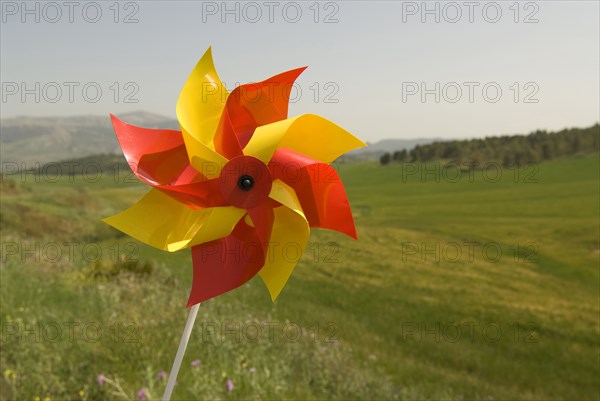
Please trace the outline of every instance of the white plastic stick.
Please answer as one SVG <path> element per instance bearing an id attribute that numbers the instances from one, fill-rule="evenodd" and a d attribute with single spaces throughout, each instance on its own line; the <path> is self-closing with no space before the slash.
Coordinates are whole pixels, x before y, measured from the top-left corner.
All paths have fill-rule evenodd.
<path id="1" fill-rule="evenodd" d="M 185 328 L 182 335 L 177 353 L 172 367 L 162 399 L 164 401 L 170 401 L 172 393 L 181 364 L 191 333 L 197 314 L 200 304 L 191 306 Z"/>

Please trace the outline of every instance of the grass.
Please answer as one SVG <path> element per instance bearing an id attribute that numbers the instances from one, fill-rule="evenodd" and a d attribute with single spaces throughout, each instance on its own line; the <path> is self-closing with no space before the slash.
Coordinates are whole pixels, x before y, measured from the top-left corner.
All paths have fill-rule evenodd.
<path id="1" fill-rule="evenodd" d="M 174 399 L 291 399 L 600 400 L 599 254 L 599 159 L 597 155 L 554 161 L 518 170 L 503 170 L 499 180 L 491 174 L 463 172 L 456 181 L 434 163 L 426 167 L 433 172 L 422 176 L 425 166 L 358 164 L 339 165 L 355 214 L 359 237 L 358 243 L 334 232 L 314 229 L 309 247 L 281 296 L 273 304 L 259 279 L 202 305 L 174 394 Z M 147 191 L 143 185 L 120 182 L 110 175 L 95 183 L 64 177 L 57 182 L 34 182 L 30 175 L 2 188 L 1 342 L 2 400 L 65 400 L 134 399 L 141 388 L 148 399 L 159 399 L 166 381 L 157 374 L 170 368 L 186 318 L 185 304 L 191 280 L 191 261 L 188 251 L 170 254 L 147 248 L 101 223 L 100 218 L 122 210 Z M 235 384 L 232 392 L 225 388 L 228 378 Z M 108 379 L 101 385 L 96 381 L 100 373 Z M 60 258 L 49 252 L 61 247 Z M 190 364 L 199 358 L 200 366 Z"/>

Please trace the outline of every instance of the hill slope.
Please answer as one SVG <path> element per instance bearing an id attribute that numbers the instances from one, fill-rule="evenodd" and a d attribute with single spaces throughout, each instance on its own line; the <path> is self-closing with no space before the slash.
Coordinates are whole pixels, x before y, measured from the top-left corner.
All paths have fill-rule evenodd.
<path id="1" fill-rule="evenodd" d="M 116 153 L 120 151 L 109 116 L 93 116 L 58 117 L 15 117 L 1 120 L 1 154 L 3 162 L 11 162 L 26 163 L 29 169 L 36 163 L 44 163 L 77 158 L 100 153 Z M 176 120 L 150 113 L 142 112 L 135 112 L 118 115 L 118 117 L 129 123 L 150 128 L 164 128 L 179 129 Z"/>
<path id="2" fill-rule="evenodd" d="M 449 180 L 436 172 L 436 165 L 408 174 L 403 164 L 352 163 L 339 165 L 357 223 L 359 242 L 329 231 L 313 230 L 306 252 L 280 297 L 273 304 L 259 278 L 236 290 L 202 304 L 174 395 L 178 399 L 391 399 L 598 400 L 599 376 L 599 198 L 600 160 L 597 155 L 546 162 L 533 169 L 503 169 L 498 180 L 480 171 Z M 159 398 L 165 382 L 156 373 L 170 368 L 186 314 L 184 307 L 192 275 L 190 252 L 165 253 L 146 247 L 108 227 L 99 219 L 125 209 L 149 190 L 125 173 L 122 178 L 108 174 L 99 181 L 67 176 L 59 181 L 18 181 L 3 189 L 1 218 L 3 242 L 23 247 L 6 249 L 0 270 L 1 322 L 20 322 L 31 331 L 35 325 L 68 322 L 99 325 L 103 334 L 97 341 L 86 341 L 80 325 L 75 327 L 75 340 L 70 340 L 66 327 L 60 340 L 32 341 L 19 331 L 4 332 L 0 361 L 5 372 L 1 399 L 30 399 L 47 395 L 54 399 L 75 399 L 82 388 L 90 399 L 134 399 L 137 391 L 144 387 L 148 399 Z M 97 381 L 99 373 L 119 382 L 125 394 Z M 60 243 L 74 243 L 74 257 L 65 249 L 57 262 L 53 252 Z M 102 258 L 84 251 L 86 244 L 93 251 L 99 246 Z M 230 394 L 224 386 L 228 378 L 236 385 Z M 199 367 L 190 365 L 195 358 L 203 361 Z"/>

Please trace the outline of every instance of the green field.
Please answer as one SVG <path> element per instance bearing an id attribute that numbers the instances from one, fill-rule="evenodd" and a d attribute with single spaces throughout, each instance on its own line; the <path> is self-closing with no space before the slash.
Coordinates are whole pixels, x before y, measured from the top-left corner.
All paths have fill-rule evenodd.
<path id="1" fill-rule="evenodd" d="M 241 288 L 202 304 L 173 397 L 177 400 L 208 399 L 275 399 L 600 400 L 599 211 L 599 159 L 597 155 L 553 161 L 523 169 L 505 169 L 499 178 L 495 168 L 461 173 L 432 164 L 426 167 L 409 165 L 345 164 L 339 166 L 355 215 L 359 242 L 326 230 L 314 230 L 308 249 L 279 299 L 274 304 L 258 278 Z M 188 251 L 170 254 L 148 248 L 124 236 L 99 221 L 137 200 L 148 188 L 108 174 L 97 182 L 64 176 L 54 183 L 48 176 L 39 183 L 31 175 L 14 177 L 2 185 L 1 344 L 1 400 L 133 400 L 142 388 L 147 399 L 160 399 L 166 380 L 157 374 L 170 369 L 187 314 L 185 306 L 191 281 L 191 260 Z M 108 378 L 101 386 L 97 379 L 100 374 Z M 227 379 L 233 381 L 233 391 L 226 388 Z"/>

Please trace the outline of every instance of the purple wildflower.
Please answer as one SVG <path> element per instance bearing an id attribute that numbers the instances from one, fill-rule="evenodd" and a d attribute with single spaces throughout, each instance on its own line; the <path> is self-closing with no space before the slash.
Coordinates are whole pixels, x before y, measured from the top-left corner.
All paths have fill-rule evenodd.
<path id="1" fill-rule="evenodd" d="M 195 367 L 197 367 L 201 365 L 201 361 L 199 360 L 195 360 L 191 362 L 191 365 Z"/>
<path id="2" fill-rule="evenodd" d="M 157 373 L 157 380 L 163 380 L 167 378 L 167 372 L 163 371 L 161 371 Z"/>
<path id="3" fill-rule="evenodd" d="M 233 381 L 231 379 L 227 379 L 226 385 L 228 393 L 229 392 L 231 392 L 233 390 L 234 386 Z"/>
<path id="4" fill-rule="evenodd" d="M 139 400 L 144 401 L 146 401 L 146 397 L 145 390 L 146 389 L 142 388 L 136 394 Z"/>
<path id="5" fill-rule="evenodd" d="M 99 376 L 98 374 L 97 381 L 99 385 L 103 385 L 105 380 L 105 376 L 102 374 L 100 374 Z"/>

